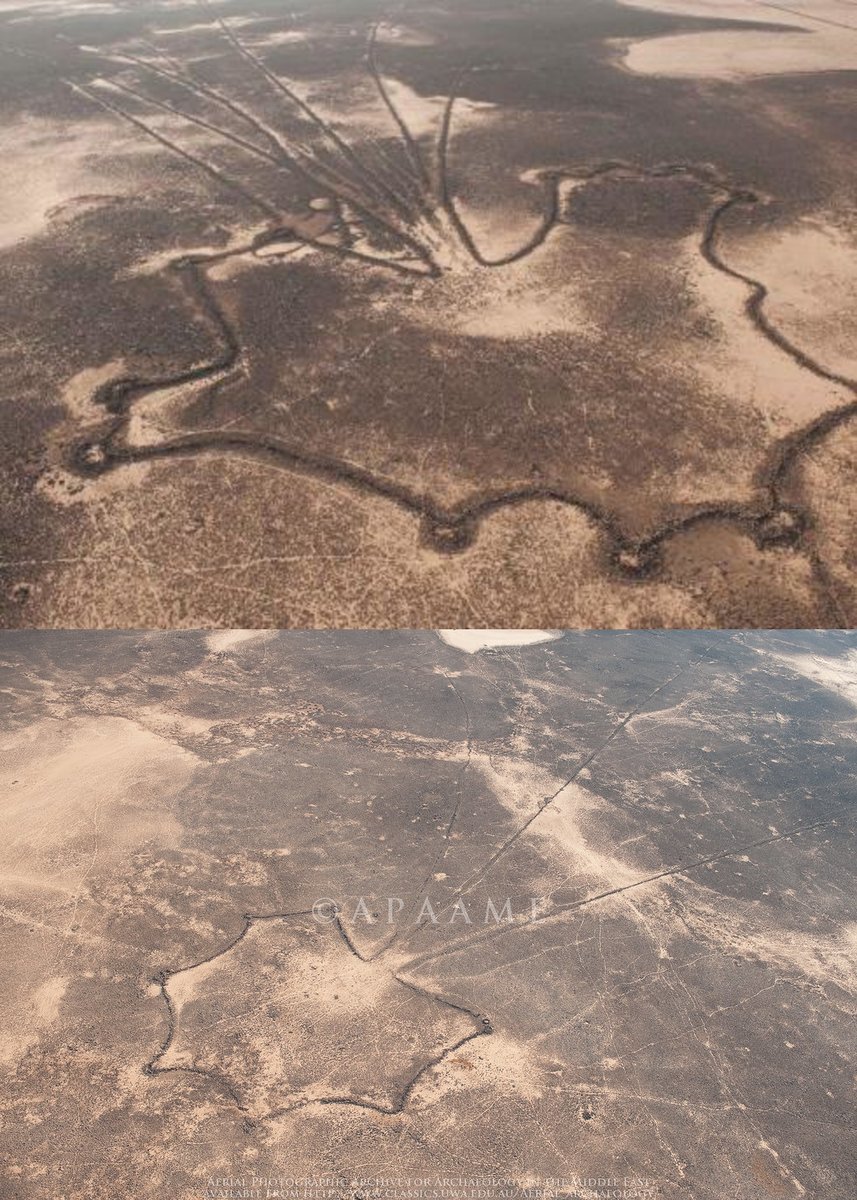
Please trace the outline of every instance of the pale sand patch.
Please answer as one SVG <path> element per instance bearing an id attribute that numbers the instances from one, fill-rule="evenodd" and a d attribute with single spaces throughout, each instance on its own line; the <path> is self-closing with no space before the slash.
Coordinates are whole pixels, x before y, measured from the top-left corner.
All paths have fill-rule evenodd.
<path id="1" fill-rule="evenodd" d="M 288 30 L 273 32 L 261 35 L 252 35 L 244 40 L 251 44 L 254 49 L 262 47 L 273 47 L 301 43 L 309 40 L 310 34 L 303 30 Z M 238 24 L 233 18 L 232 24 Z"/>
<path id="2" fill-rule="evenodd" d="M 167 705 L 151 704 L 138 708 L 135 714 L 140 725 L 159 736 L 175 741 L 184 738 L 209 740 L 214 727 L 222 723 L 221 719 L 216 717 L 204 718 L 181 712 Z"/>
<path id="3" fill-rule="evenodd" d="M 514 253 L 527 243 L 541 223 L 537 215 L 525 217 L 520 213 L 513 213 L 493 205 L 478 207 L 459 196 L 455 202 L 458 213 L 480 251 L 486 259 L 493 260 L 506 257 Z"/>
<path id="4" fill-rule="evenodd" d="M 428 33 L 400 24 L 382 23 L 377 27 L 376 41 L 380 44 L 415 46 L 427 46 L 436 44 L 436 39 Z"/>
<path id="5" fill-rule="evenodd" d="M 154 391 L 148 395 L 141 396 L 128 415 L 123 440 L 127 446 L 138 448 L 155 446 L 173 436 L 175 432 L 175 416 L 195 395 L 230 377 L 233 371 L 230 367 L 189 383 L 180 383 Z M 215 428 L 204 425 L 204 429 Z"/>
<path id="6" fill-rule="evenodd" d="M 100 387 L 126 374 L 126 363 L 124 359 L 114 359 L 98 366 L 84 368 L 69 379 L 63 387 L 61 395 L 61 401 L 67 411 L 68 417 L 78 423 L 89 424 L 95 422 L 101 424 L 104 419 L 104 411 L 102 407 L 93 402 L 93 396 Z"/>
<path id="7" fill-rule="evenodd" d="M 653 722 L 679 726 L 702 728 L 707 727 L 700 719 L 687 716 L 685 712 L 690 702 L 690 698 L 686 697 L 677 704 L 673 706 L 651 712 L 638 712 L 630 718 L 625 727 L 628 732 L 636 736 L 634 726 L 638 723 Z"/>
<path id="8" fill-rule="evenodd" d="M 558 851 L 563 863 L 563 871 L 569 863 L 576 876 L 583 875 L 598 881 L 600 885 L 607 887 L 626 887 L 639 882 L 642 872 L 599 848 L 583 829 L 583 820 L 587 814 L 597 812 L 601 802 L 599 798 L 576 783 L 566 785 L 551 804 L 546 807 L 532 826 L 532 833 L 548 842 L 548 852 Z"/>
<path id="9" fill-rule="evenodd" d="M 250 641 L 267 641 L 276 635 L 277 630 L 258 630 L 232 629 L 214 632 L 209 634 L 206 639 L 208 650 L 212 653 L 225 653 L 230 651 L 240 644 Z"/>
<path id="10" fill-rule="evenodd" d="M 55 1022 L 59 1013 L 59 1007 L 70 981 L 67 977 L 53 977 L 34 992 L 32 1005 L 34 1013 L 42 1024 Z"/>
<path id="11" fill-rule="evenodd" d="M 134 184 L 126 178 L 124 184 L 97 167 L 97 158 L 106 151 L 121 152 L 132 140 L 112 123 L 101 120 L 57 122 L 26 115 L 6 124 L 0 132 L 0 153 L 9 185 L 0 189 L 0 248 L 15 245 L 42 232 L 48 225 L 53 211 L 66 202 L 85 194 L 101 193 L 91 203 L 109 202 L 114 196 L 129 191 Z M 134 139 L 134 153 L 142 152 L 138 139 Z"/>
<path id="12" fill-rule="evenodd" d="M 553 640 L 561 636 L 561 630 L 527 630 L 523 629 L 503 630 L 472 629 L 468 630 L 450 630 L 442 629 L 437 631 L 442 640 L 448 644 L 469 653 L 474 653 L 485 648 L 499 646 L 518 646 Z"/>
<path id="13" fill-rule="evenodd" d="M 215 957 L 210 961 L 179 969 L 169 977 L 168 986 L 169 995 L 177 1012 L 181 1012 L 182 1008 L 196 1000 L 202 987 L 213 977 L 223 970 L 221 954 L 215 952 Z M 224 948 L 224 952 L 228 954 L 228 949 Z"/>
<path id="14" fill-rule="evenodd" d="M 173 248 L 159 252 L 137 262 L 119 273 L 118 278 L 133 278 L 139 276 L 143 277 L 159 275 L 178 260 L 184 258 L 207 258 L 218 256 L 238 255 L 252 242 L 253 238 L 265 231 L 267 227 L 267 222 L 260 222 L 232 230 L 226 244 L 220 245 L 210 244 L 184 248 L 179 251 Z"/>
<path id="15" fill-rule="evenodd" d="M 11 19 L 10 24 L 24 21 L 34 16 L 61 16 L 104 15 L 120 12 L 121 8 L 111 0 L 1 0 L 0 5 L 0 12 L 21 12 L 23 16 Z"/>
<path id="16" fill-rule="evenodd" d="M 560 333 L 595 342 L 600 329 L 586 310 L 586 281 L 558 269 L 569 239 L 573 244 L 574 234 L 564 226 L 552 231 L 544 243 L 521 259 L 498 268 L 480 266 L 456 243 L 439 249 L 438 257 L 444 261 L 445 271 L 440 278 L 416 284 L 412 291 L 409 318 L 426 328 L 457 336 L 483 337 L 506 341 Z M 372 303 L 377 312 L 389 313 L 391 321 L 401 315 L 401 300 L 397 293 L 380 296 Z M 480 251 L 489 260 L 502 257 L 505 247 L 487 238 L 475 237 Z M 519 249 L 533 232 L 532 224 L 520 237 L 515 237 L 512 248 Z"/>
<path id="17" fill-rule="evenodd" d="M 198 270 L 214 281 L 227 280 L 247 269 L 254 267 L 259 259 L 288 256 L 294 259 L 301 251 L 312 252 L 312 241 L 324 241 L 324 235 L 334 227 L 335 219 L 331 212 L 317 210 L 321 200 L 312 200 L 307 211 L 281 211 L 277 224 L 282 230 L 282 240 L 266 244 L 252 249 L 253 240 L 269 229 L 269 222 L 259 222 L 231 230 L 227 243 L 220 245 L 206 245 L 162 251 L 141 260 L 118 274 L 117 279 L 159 275 L 183 259 L 196 259 Z M 301 238 L 308 244 L 301 245 Z"/>
<path id="18" fill-rule="evenodd" d="M 476 206 L 460 195 L 456 200 L 457 211 L 476 245 L 486 260 L 493 261 L 509 257 L 528 245 L 536 234 L 542 229 L 550 195 L 551 183 L 540 171 L 527 170 L 518 176 L 520 182 L 526 185 L 534 199 L 534 212 L 525 213 L 522 206 L 518 211 L 492 203 Z M 565 211 L 573 191 L 584 188 L 588 181 L 581 179 L 566 179 L 559 182 L 559 212 Z M 564 229 L 555 227 L 549 232 L 550 239 L 562 233 Z"/>
<path id="19" fill-rule="evenodd" d="M 471 754 L 470 761 L 472 768 L 480 773 L 496 797 L 506 810 L 522 820 L 530 817 L 547 797 L 555 793 L 563 781 L 550 772 L 527 761 L 484 754 L 474 750 Z M 482 631 L 452 631 L 460 633 L 479 635 Z M 525 633 L 535 631 L 519 631 Z"/>
<path id="20" fill-rule="evenodd" d="M 528 762 L 498 758 L 473 752 L 470 760 L 473 767 L 478 770 L 500 803 L 522 823 L 535 816 L 526 833 L 526 838 L 541 841 L 540 849 L 551 866 L 560 866 L 564 882 L 568 881 L 570 870 L 574 877 L 584 876 L 598 881 L 599 886 L 609 887 L 626 886 L 639 882 L 640 871 L 603 850 L 584 832 L 583 823 L 587 815 L 598 811 L 601 800 L 578 783 L 566 783 L 551 773 Z M 539 807 L 552 796 L 556 797 L 539 812 Z M 545 895 L 550 889 L 550 881 L 545 881 Z"/>
<path id="21" fill-rule="evenodd" d="M 853 922 L 831 934 L 815 929 L 810 933 L 795 929 L 774 929 L 767 922 L 764 909 L 757 903 L 748 904 L 707 890 L 703 874 L 681 878 L 675 884 L 689 899 L 682 912 L 683 924 L 666 914 L 678 938 L 689 925 L 695 934 L 711 944 L 718 945 L 729 955 L 740 954 L 757 958 L 781 973 L 798 974 L 822 986 L 832 984 L 853 995 L 857 978 L 857 960 L 854 953 L 857 936 Z M 794 891 L 787 890 L 782 894 L 787 898 L 794 896 Z"/>
<path id="22" fill-rule="evenodd" d="M 857 65 L 857 18 L 854 7 L 843 0 L 802 0 L 793 7 L 754 0 L 739 3 L 714 0 L 622 0 L 630 6 L 669 14 L 787 26 L 789 30 L 708 31 L 613 42 L 621 52 L 623 66 L 637 73 L 672 77 L 734 79 L 768 75 L 856 69 Z"/>
<path id="23" fill-rule="evenodd" d="M 393 77 L 384 77 L 384 83 L 391 100 L 414 137 L 426 136 L 438 131 L 447 97 L 439 96 L 424 97 L 403 82 Z M 385 112 L 385 123 L 390 126 L 390 117 Z"/>
<path id="24" fill-rule="evenodd" d="M 465 1092 L 474 1093 L 474 1100 L 497 1094 L 520 1097 L 530 1101 L 540 1100 L 550 1079 L 539 1056 L 531 1046 L 495 1028 L 490 1037 L 480 1038 L 462 1046 L 441 1060 L 435 1069 L 420 1080 L 417 1090 L 421 1104 L 427 1107 L 446 1101 L 448 1097 Z"/>
<path id="25" fill-rule="evenodd" d="M 303 98 L 313 106 L 318 115 L 338 128 L 362 134 L 401 138 L 397 125 L 371 78 L 361 71 L 349 77 L 340 76 L 337 81 L 337 94 L 332 102 L 328 91 L 320 88 L 304 94 Z M 385 74 L 381 63 L 381 76 L 386 93 L 412 137 L 427 143 L 439 137 L 448 98 L 445 94 L 424 96 L 398 78 Z M 457 131 L 483 119 L 486 115 L 500 111 L 498 106 L 492 102 L 471 100 L 465 97 L 456 98 L 450 137 L 451 141 Z M 421 147 L 427 166 L 433 150 L 428 144 Z M 343 88 L 348 90 L 347 102 L 342 97 Z"/>
<path id="26" fill-rule="evenodd" d="M 764 282 L 770 292 L 765 303 L 765 314 L 786 337 L 831 372 L 857 379 L 857 237 L 820 218 L 806 217 L 787 230 L 743 239 L 728 251 L 730 264 L 743 273 Z"/>
<path id="27" fill-rule="evenodd" d="M 32 886 L 67 887 L 77 896 L 93 870 L 123 848 L 140 844 L 147 837 L 156 837 L 161 844 L 173 844 L 178 834 L 178 825 L 168 809 L 171 798 L 187 783 L 199 760 L 191 752 L 123 717 L 87 717 L 58 722 L 47 719 L 5 736 L 0 745 L 0 886 L 7 875 L 19 874 L 25 861 Z"/>
<path id="28" fill-rule="evenodd" d="M 0 1067 L 10 1066 L 16 1062 L 30 1049 L 38 1043 L 43 1032 L 55 1024 L 59 1016 L 60 1006 L 70 982 L 69 977 L 58 975 L 50 977 L 32 991 L 28 997 L 20 999 L 16 1020 L 6 1024 L 4 1035 L 0 1040 Z"/>
<path id="29" fill-rule="evenodd" d="M 799 365 L 764 336 L 747 317 L 745 306 L 751 288 L 714 267 L 699 254 L 698 235 L 686 239 L 684 246 L 685 274 L 699 301 L 718 325 L 718 336 L 710 340 L 710 348 L 694 344 L 692 361 L 685 365 L 717 392 L 727 391 L 733 403 L 740 403 L 764 415 L 772 431 L 779 436 L 812 420 L 830 409 L 850 402 L 853 398 L 849 389 L 820 378 Z M 726 264 L 741 270 L 743 241 L 720 249 Z M 775 262 L 783 253 L 774 248 L 768 262 L 770 275 L 760 279 L 773 295 L 777 289 L 777 269 Z"/>
<path id="30" fill-rule="evenodd" d="M 573 241 L 574 235 L 566 228 L 552 231 L 546 242 L 522 259 L 499 268 L 481 267 L 466 258 L 459 264 L 452 263 L 446 275 L 414 293 L 420 303 L 414 305 L 414 318 L 427 327 L 469 336 L 509 340 L 563 333 L 591 340 L 599 335 L 599 328 L 586 311 L 586 287 L 584 279 L 565 273 L 560 281 L 552 268 L 562 255 L 565 242 Z M 489 259 L 502 256 L 502 248 L 483 238 L 476 238 L 482 254 Z M 514 243 L 519 248 L 525 238 Z"/>
<path id="31" fill-rule="evenodd" d="M 214 28 L 211 22 L 197 22 L 188 25 L 171 27 L 160 28 L 156 31 L 158 38 L 162 37 L 179 36 L 190 33 L 211 33 Z"/>
<path id="32" fill-rule="evenodd" d="M 65 507 L 108 497 L 125 491 L 129 486 L 140 487 L 154 464 L 143 462 L 126 464 L 120 472 L 109 472 L 87 479 L 65 467 L 69 438 L 78 439 L 90 432 L 95 439 L 104 427 L 105 409 L 93 399 L 100 387 L 126 374 L 127 366 L 123 359 L 114 359 L 95 367 L 85 368 L 70 378 L 63 387 L 60 398 L 67 418 L 50 433 L 47 446 L 50 465 L 40 476 L 36 485 L 36 492 L 53 503 Z"/>
<path id="33" fill-rule="evenodd" d="M 857 706 L 857 651 L 850 651 L 840 658 L 806 654 L 788 655 L 760 649 L 756 646 L 757 653 L 766 654 L 786 664 L 803 676 L 844 698 Z"/>
<path id="34" fill-rule="evenodd" d="M 384 1008 L 397 993 L 391 989 L 390 977 L 371 963 L 365 962 L 336 942 L 326 954 L 321 951 L 319 944 L 313 943 L 307 952 L 302 952 L 300 944 L 289 948 L 286 963 L 287 969 L 282 978 L 272 980 L 272 989 L 278 992 L 284 1004 L 289 1004 L 297 994 L 310 999 L 310 1007 L 320 1016 L 327 1016 L 334 1020 L 343 1010 L 377 1012 L 383 1016 Z M 273 947 L 277 945 L 276 922 L 262 922 L 251 931 L 268 940 Z"/>
<path id="35" fill-rule="evenodd" d="M 39 478 L 35 491 L 53 503 L 65 508 L 86 503 L 90 504 L 124 495 L 130 490 L 140 489 L 156 465 L 152 462 L 130 462 L 123 465 L 121 471 L 109 471 L 91 478 L 85 479 L 75 472 L 67 470 L 61 466 L 55 466 Z M 60 446 L 59 438 L 51 438 Z"/>

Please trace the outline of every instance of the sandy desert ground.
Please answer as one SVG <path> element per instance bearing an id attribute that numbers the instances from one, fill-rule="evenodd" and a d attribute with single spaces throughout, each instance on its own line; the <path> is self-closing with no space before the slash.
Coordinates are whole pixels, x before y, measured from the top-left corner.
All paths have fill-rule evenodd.
<path id="1" fill-rule="evenodd" d="M 313 0 L 294 13 L 266 0 L 217 3 L 7 0 L 0 7 L 0 141 L 6 186 L 0 203 L 2 360 L 1 619 L 6 626 L 348 625 L 665 625 L 850 626 L 857 613 L 854 528 L 857 241 L 854 194 L 857 21 L 853 0 L 807 0 L 796 8 L 754 0 L 496 0 L 384 7 L 369 0 Z"/>
<path id="2" fill-rule="evenodd" d="M 755 1200 L 854 1196 L 855 858 L 857 635 L 844 633 L 586 632 L 478 650 L 453 632 L 237 633 L 13 632 L 0 637 L 3 705 L 0 864 L 3 997 L 0 1024 L 0 1194 L 4 1200 L 115 1200 L 116 1196 L 207 1200 L 294 1195 L 252 1179 L 335 1179 L 297 1200 L 384 1200 L 404 1194 L 362 1180 L 502 1177 L 531 1190 L 478 1192 L 483 1200 L 534 1197 L 535 1180 L 555 1180 L 549 1200 L 605 1200 L 619 1193 L 580 1180 L 639 1180 L 624 1200 Z M 467 1185 L 444 1195 L 473 1200 Z M 502 920 L 483 919 L 490 899 Z"/>

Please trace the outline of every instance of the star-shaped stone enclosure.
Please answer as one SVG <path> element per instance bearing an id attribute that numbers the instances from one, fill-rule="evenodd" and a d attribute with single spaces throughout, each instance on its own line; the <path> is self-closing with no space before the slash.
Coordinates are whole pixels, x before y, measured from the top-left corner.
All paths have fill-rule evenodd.
<path id="1" fill-rule="evenodd" d="M 723 238 L 767 201 L 748 179 L 732 179 L 716 164 L 682 159 L 641 161 L 581 156 L 570 123 L 559 158 L 512 176 L 501 154 L 490 214 L 474 198 L 473 183 L 511 118 L 501 106 L 473 101 L 491 63 L 456 68 L 436 96 L 415 93 L 395 73 L 396 33 L 383 24 L 361 38 L 310 29 L 296 59 L 219 19 L 185 46 L 120 45 L 98 52 L 98 75 L 77 91 L 245 204 L 246 227 L 228 246 L 176 254 L 163 269 L 163 281 L 211 336 L 210 356 L 183 366 L 165 364 L 112 378 L 91 396 L 92 421 L 69 438 L 68 464 L 84 477 L 155 457 L 234 452 L 366 490 L 422 516 L 423 539 L 440 551 L 469 546 L 485 513 L 529 498 L 576 505 L 601 526 L 621 567 L 642 570 L 645 549 L 688 523 L 713 514 L 742 522 L 762 541 L 795 535 L 795 520 L 781 496 L 781 477 L 797 452 L 854 412 L 855 382 L 789 339 L 767 313 L 768 283 L 736 267 Z M 328 78 L 297 81 L 290 74 L 324 51 L 332 37 L 348 62 Z"/>
<path id="2" fill-rule="evenodd" d="M 489 1031 L 487 1020 L 397 977 L 386 964 L 362 959 L 337 923 L 320 923 L 306 913 L 297 915 L 247 916 L 241 936 L 208 959 L 157 977 L 168 1014 L 168 1032 L 163 1047 L 144 1068 L 148 1075 L 177 1071 L 206 1076 L 250 1118 L 258 1121 L 313 1103 L 359 1105 L 388 1115 L 401 1112 L 421 1075 L 462 1044 Z"/>

